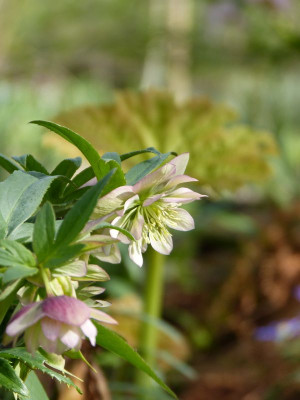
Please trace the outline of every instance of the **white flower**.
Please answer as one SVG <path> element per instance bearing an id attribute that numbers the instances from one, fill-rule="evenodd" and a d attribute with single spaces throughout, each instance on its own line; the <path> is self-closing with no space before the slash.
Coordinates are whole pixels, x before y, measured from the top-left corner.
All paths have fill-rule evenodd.
<path id="1" fill-rule="evenodd" d="M 137 265 L 142 266 L 143 262 L 142 253 L 146 251 L 148 243 L 158 252 L 164 254 L 168 254 L 172 251 L 173 245 L 172 236 L 169 231 L 168 228 L 184 231 L 190 230 L 194 228 L 194 221 L 191 215 L 185 210 L 180 208 L 181 204 L 186 204 L 205 196 L 186 188 L 178 188 L 179 184 L 198 181 L 184 174 L 188 162 L 189 156 L 187 152 L 176 157 L 171 161 L 152 173 L 143 178 L 133 186 L 125 186 L 117 188 L 100 199 L 94 212 L 94 216 L 101 217 L 101 219 L 112 218 L 112 224 L 128 230 L 136 239 L 136 241 L 131 242 L 121 233 L 115 230 L 111 230 L 111 236 L 129 244 L 129 256 Z"/>

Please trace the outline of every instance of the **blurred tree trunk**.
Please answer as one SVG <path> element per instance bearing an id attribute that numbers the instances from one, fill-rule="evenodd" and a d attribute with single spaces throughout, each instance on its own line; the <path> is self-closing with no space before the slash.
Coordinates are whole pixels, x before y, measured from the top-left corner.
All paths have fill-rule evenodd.
<path id="1" fill-rule="evenodd" d="M 193 26 L 193 12 L 194 0 L 149 0 L 149 15 L 151 34 L 152 38 L 150 42 L 144 65 L 141 86 L 143 89 L 151 87 L 159 87 L 164 86 L 171 90 L 179 101 L 183 100 L 190 95 L 192 86 L 190 68 L 191 48 L 190 37 Z"/>

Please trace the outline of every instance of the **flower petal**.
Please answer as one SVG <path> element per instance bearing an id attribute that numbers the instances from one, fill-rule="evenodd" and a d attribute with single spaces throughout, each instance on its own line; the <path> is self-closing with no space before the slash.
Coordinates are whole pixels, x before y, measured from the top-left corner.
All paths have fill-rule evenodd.
<path id="1" fill-rule="evenodd" d="M 187 175 L 177 175 L 169 180 L 165 187 L 165 190 L 167 190 L 174 187 L 179 185 L 183 183 L 195 182 L 198 181 L 196 178 L 193 178 Z"/>
<path id="2" fill-rule="evenodd" d="M 80 326 L 81 329 L 85 336 L 87 336 L 91 344 L 94 346 L 96 345 L 96 342 L 97 330 L 94 324 L 88 319 L 85 323 Z"/>
<path id="3" fill-rule="evenodd" d="M 153 249 L 162 254 L 168 255 L 172 252 L 173 246 L 172 235 L 167 231 L 163 234 L 158 235 L 155 231 L 154 233 L 150 231 L 149 232 L 149 237 L 151 245 Z"/>
<path id="4" fill-rule="evenodd" d="M 107 314 L 99 310 L 95 309 L 91 309 L 91 318 L 92 318 L 100 322 L 102 322 L 112 324 L 117 324 L 117 321 L 113 318 Z"/>
<path id="5" fill-rule="evenodd" d="M 42 304 L 42 308 L 44 315 L 48 316 L 48 317 L 66 324 L 78 326 L 82 325 L 90 316 L 90 310 L 88 306 L 83 302 L 75 298 L 67 296 L 59 296 L 57 297 L 50 297 L 44 300 Z"/>
<path id="6" fill-rule="evenodd" d="M 143 206 L 145 207 L 149 206 L 158 200 L 164 195 L 162 194 L 156 194 L 158 195 L 154 195 L 149 197 L 143 202 Z"/>
<path id="7" fill-rule="evenodd" d="M 208 197 L 205 195 L 203 195 L 193 191 L 187 188 L 178 188 L 173 191 L 166 196 L 166 197 L 162 198 L 162 201 L 168 203 L 177 203 L 186 204 L 193 201 L 198 200 L 202 197 Z"/>
<path id="8" fill-rule="evenodd" d="M 141 238 L 144 224 L 144 219 L 143 215 L 139 212 L 138 212 L 133 221 L 132 227 L 130 231 L 130 233 L 134 236 L 136 240 L 139 240 Z"/>
<path id="9" fill-rule="evenodd" d="M 27 328 L 31 326 L 41 319 L 44 315 L 41 302 L 31 303 L 24 307 L 18 312 L 13 316 L 6 329 L 6 334 L 10 336 L 15 336 L 21 333 Z"/>
<path id="10" fill-rule="evenodd" d="M 171 160 L 170 163 L 171 164 L 176 166 L 176 175 L 180 175 L 184 174 L 185 170 L 189 160 L 189 153 L 183 153 Z"/>
<path id="11" fill-rule="evenodd" d="M 181 231 L 188 231 L 194 229 L 195 225 L 194 220 L 190 214 L 185 210 L 180 208 L 178 208 L 172 213 L 172 217 L 174 214 L 174 217 L 165 218 L 164 221 L 167 226 L 173 229 Z"/>
<path id="12" fill-rule="evenodd" d="M 105 251 L 105 250 L 107 246 L 104 247 L 102 252 L 93 252 L 93 255 L 98 259 L 102 261 L 114 264 L 119 264 L 121 261 L 121 254 L 119 249 L 117 245 L 116 246 L 115 244 L 110 246 L 110 251 L 107 255 Z"/>
<path id="13" fill-rule="evenodd" d="M 59 336 L 62 324 L 60 322 L 50 318 L 46 317 L 45 317 L 41 320 L 41 324 L 42 330 L 46 338 L 52 341 L 56 341 Z"/>
<path id="14" fill-rule="evenodd" d="M 80 333 L 79 332 L 78 328 L 66 325 L 67 326 L 62 327 L 62 333 L 60 337 L 61 342 L 65 344 L 67 347 L 71 349 L 76 348 L 81 341 Z"/>
<path id="15" fill-rule="evenodd" d="M 130 259 L 140 267 L 142 267 L 143 263 L 142 248 L 141 238 L 140 240 L 133 242 L 129 245 L 128 250 Z"/>
<path id="16" fill-rule="evenodd" d="M 132 186 L 120 186 L 107 194 L 101 198 L 99 200 L 94 210 L 93 216 L 103 216 L 109 214 L 114 211 L 122 207 L 125 201 L 133 195 L 133 191 Z"/>
<path id="17" fill-rule="evenodd" d="M 138 194 L 139 193 L 144 192 L 150 190 L 155 193 L 155 187 L 156 187 L 167 181 L 175 174 L 176 170 L 176 166 L 169 163 L 167 163 L 157 170 L 147 175 L 139 181 L 133 186 L 133 191 Z"/>

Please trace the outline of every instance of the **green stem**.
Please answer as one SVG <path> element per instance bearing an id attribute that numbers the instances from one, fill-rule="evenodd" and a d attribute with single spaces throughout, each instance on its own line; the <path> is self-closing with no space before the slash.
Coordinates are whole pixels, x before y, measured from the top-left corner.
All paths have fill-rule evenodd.
<path id="1" fill-rule="evenodd" d="M 149 253 L 149 261 L 147 267 L 145 287 L 144 308 L 144 313 L 153 320 L 161 318 L 164 281 L 164 271 L 165 257 L 159 253 L 151 249 Z M 142 355 L 145 360 L 151 367 L 155 367 L 155 362 L 158 343 L 158 334 L 157 327 L 150 321 L 143 324 L 141 335 L 141 349 Z M 145 386 L 150 384 L 149 379 L 144 374 L 139 376 L 139 383 Z"/>
<path id="2" fill-rule="evenodd" d="M 48 276 L 47 271 L 43 266 L 41 266 L 40 271 L 41 271 L 41 275 L 45 286 L 46 291 L 48 296 L 53 296 L 53 292 L 50 286 L 49 280 Z"/>

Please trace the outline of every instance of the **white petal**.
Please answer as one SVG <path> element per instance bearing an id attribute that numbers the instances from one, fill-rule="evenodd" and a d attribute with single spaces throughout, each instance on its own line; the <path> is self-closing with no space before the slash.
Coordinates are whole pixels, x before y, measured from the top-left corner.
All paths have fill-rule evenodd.
<path id="1" fill-rule="evenodd" d="M 141 238 L 144 224 L 144 217 L 138 212 L 134 219 L 130 233 L 133 235 L 136 240 L 138 240 Z"/>
<path id="2" fill-rule="evenodd" d="M 185 183 L 194 182 L 198 181 L 198 180 L 189 176 L 185 175 L 178 175 L 170 179 L 168 183 L 166 184 L 165 189 L 167 190 L 180 184 Z"/>
<path id="3" fill-rule="evenodd" d="M 173 229 L 181 231 L 188 231 L 194 229 L 195 225 L 194 226 L 194 221 L 192 217 L 186 210 L 179 208 L 175 210 L 174 211 L 174 218 L 165 218 L 164 221 L 167 226 Z"/>
<path id="4" fill-rule="evenodd" d="M 155 233 L 149 232 L 149 237 L 151 245 L 153 249 L 162 254 L 168 255 L 172 252 L 173 246 L 172 235 L 168 232 L 163 235 L 159 235 L 159 236 Z"/>
<path id="5" fill-rule="evenodd" d="M 149 197 L 143 202 L 143 206 L 146 207 L 152 204 L 158 200 L 164 195 L 162 194 L 156 194 L 158 195 L 154 195 Z"/>
<path id="6" fill-rule="evenodd" d="M 61 342 L 65 344 L 68 348 L 72 349 L 76 347 L 80 341 L 80 335 L 77 327 L 68 326 L 64 326 L 62 330 L 62 334 L 60 337 Z"/>
<path id="7" fill-rule="evenodd" d="M 185 170 L 189 160 L 189 153 L 183 153 L 176 157 L 170 162 L 171 164 L 176 166 L 176 175 L 180 175 L 184 174 Z"/>
<path id="8" fill-rule="evenodd" d="M 141 246 L 142 246 L 141 240 L 139 240 L 131 243 L 128 248 L 129 254 L 130 259 L 140 267 L 142 267 L 143 263 L 143 259 Z"/>
<path id="9" fill-rule="evenodd" d="M 85 336 L 87 336 L 89 339 L 91 344 L 94 346 L 96 345 L 96 342 L 97 330 L 93 323 L 88 319 L 85 323 L 80 326 L 82 327 L 80 327 Z"/>
<path id="10" fill-rule="evenodd" d="M 184 204 L 198 200 L 202 197 L 208 197 L 205 195 L 203 195 L 193 191 L 187 188 L 179 188 L 177 189 L 176 189 L 170 193 L 165 197 L 162 200 L 167 203 L 179 203 Z"/>
<path id="11" fill-rule="evenodd" d="M 91 313 L 90 318 L 97 320 L 97 321 L 112 324 L 117 324 L 117 321 L 113 318 L 107 314 L 99 310 L 91 308 Z"/>
<path id="12" fill-rule="evenodd" d="M 133 187 L 133 192 L 138 193 L 143 192 L 152 189 L 153 191 L 153 187 L 161 184 L 168 181 L 175 173 L 176 171 L 176 166 L 169 163 L 162 166 L 162 167 L 146 176 L 136 183 Z"/>

